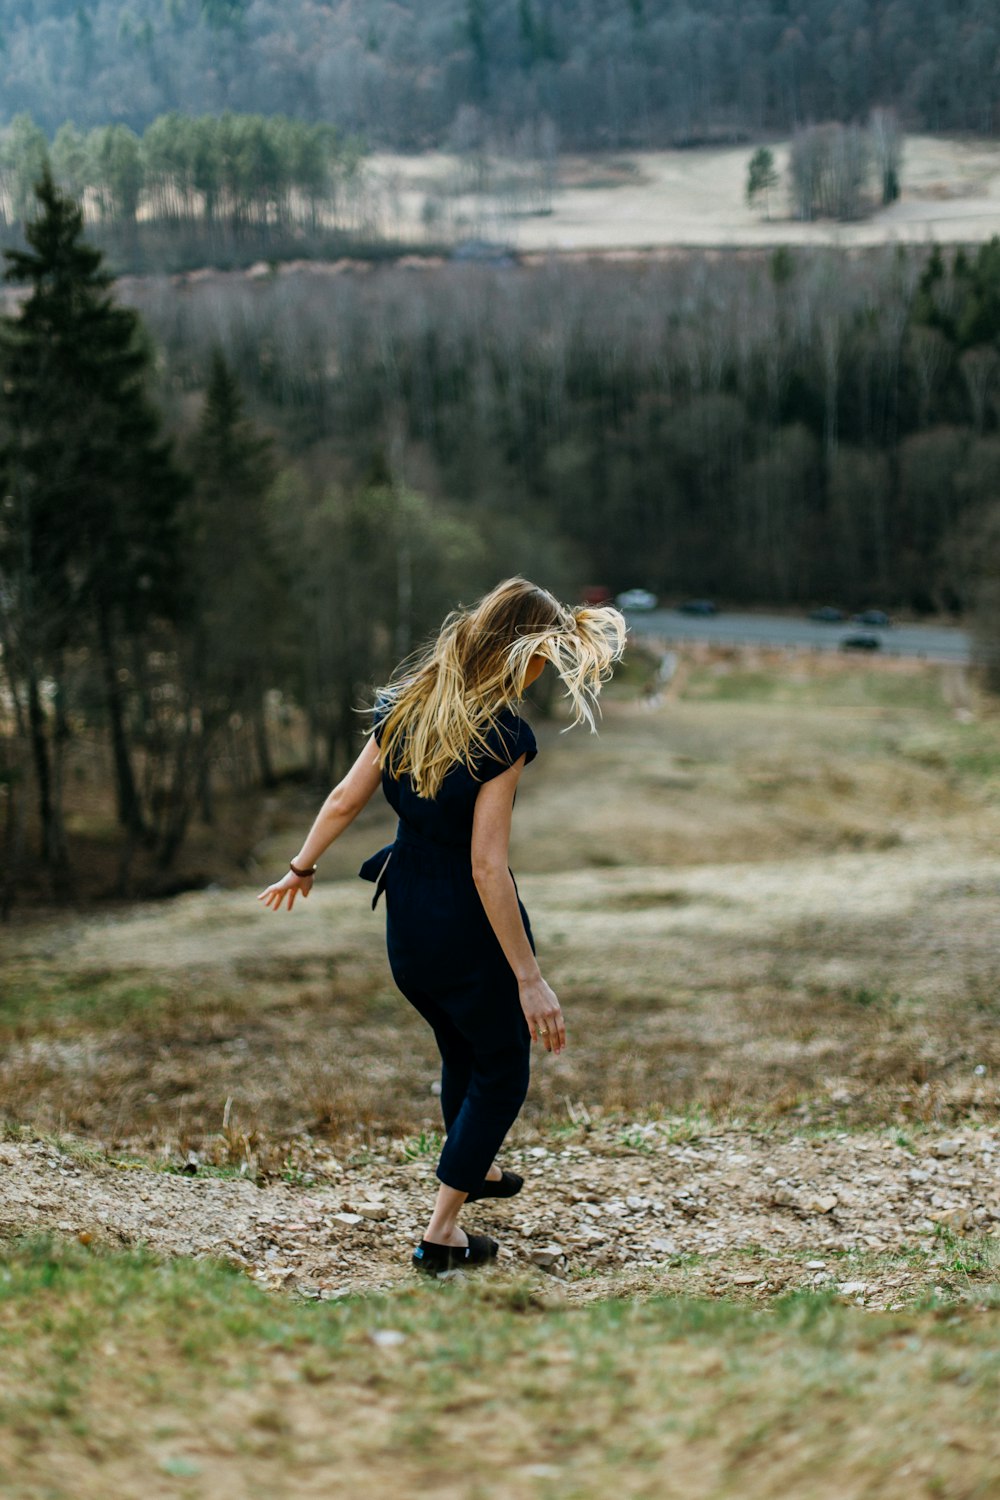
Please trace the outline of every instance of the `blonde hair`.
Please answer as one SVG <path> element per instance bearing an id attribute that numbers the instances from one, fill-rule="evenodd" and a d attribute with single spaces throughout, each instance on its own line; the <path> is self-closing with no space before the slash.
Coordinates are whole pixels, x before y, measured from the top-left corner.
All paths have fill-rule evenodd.
<path id="1" fill-rule="evenodd" d="M 587 722 L 596 733 L 594 710 L 600 689 L 625 648 L 626 624 L 620 612 L 610 607 L 565 607 L 547 591 L 518 576 L 502 582 L 470 608 L 454 610 L 446 617 L 435 640 L 426 649 L 401 664 L 379 696 L 383 713 L 379 763 L 394 779 L 408 773 L 418 795 L 433 800 L 449 768 L 461 762 L 475 775 L 474 756 L 488 750 L 488 736 L 496 727 L 499 714 L 523 696 L 529 662 L 539 655 L 554 665 L 575 713 L 571 723 Z"/>

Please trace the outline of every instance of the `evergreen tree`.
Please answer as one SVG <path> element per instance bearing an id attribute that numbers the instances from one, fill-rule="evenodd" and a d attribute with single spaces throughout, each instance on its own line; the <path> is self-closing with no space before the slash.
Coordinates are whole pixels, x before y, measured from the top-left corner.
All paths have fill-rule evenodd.
<path id="1" fill-rule="evenodd" d="M 749 162 L 746 194 L 748 204 L 752 207 L 759 193 L 764 192 L 767 218 L 770 218 L 769 205 L 769 192 L 778 186 L 780 180 L 774 164 L 774 157 L 769 148 L 762 146 L 755 151 Z"/>
<path id="2" fill-rule="evenodd" d="M 486 13 L 485 0 L 466 0 L 466 31 L 473 58 L 473 75 L 475 82 L 475 93 L 478 99 L 485 100 L 489 92 L 489 64 L 488 45 L 486 35 Z"/>
<path id="3" fill-rule="evenodd" d="M 219 349 L 213 350 L 202 414 L 190 454 L 196 481 L 186 512 L 194 606 L 187 638 L 188 661 L 184 673 L 192 709 L 196 708 L 199 731 L 186 767 L 177 766 L 172 822 L 161 844 L 161 863 L 168 864 L 179 845 L 196 795 L 206 821 L 212 821 L 211 767 L 220 736 L 235 715 L 252 723 L 262 783 L 271 785 L 275 779 L 267 738 L 264 694 L 281 673 L 271 670 L 292 647 L 261 628 L 263 620 L 281 618 L 289 594 L 269 540 L 266 500 L 274 476 L 270 440 L 259 436 L 246 416 L 238 382 Z"/>
<path id="4" fill-rule="evenodd" d="M 965 304 L 962 310 L 957 330 L 958 341 L 964 349 L 1000 341 L 1000 238 L 996 236 L 979 248 L 969 271 L 964 278 Z"/>
<path id="5" fill-rule="evenodd" d="M 185 608 L 177 509 L 186 488 L 146 389 L 152 357 L 136 313 L 115 304 L 101 254 L 84 241 L 81 207 L 56 187 L 47 165 L 37 186 L 38 214 L 26 227 L 27 250 L 6 252 L 6 279 L 27 286 L 18 314 L 0 322 L 0 348 L 6 403 L 2 461 L 10 500 L 3 537 L 5 570 L 16 580 L 12 595 L 31 714 L 42 713 L 31 686 L 69 650 L 90 649 L 99 665 L 115 770 L 118 818 L 134 840 L 148 832 L 132 763 L 127 686 L 153 622 L 176 618 Z M 35 738 L 35 763 L 42 803 L 43 858 L 62 861 L 65 851 L 58 838 L 58 809 L 45 809 L 45 725 L 40 717 Z"/>
<path id="6" fill-rule="evenodd" d="M 203 17 L 212 30 L 239 29 L 249 0 L 202 0 L 201 11 Z"/>

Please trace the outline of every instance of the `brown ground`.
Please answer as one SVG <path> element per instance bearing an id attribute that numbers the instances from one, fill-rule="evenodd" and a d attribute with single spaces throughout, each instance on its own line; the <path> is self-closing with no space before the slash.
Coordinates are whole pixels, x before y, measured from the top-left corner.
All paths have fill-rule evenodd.
<path id="1" fill-rule="evenodd" d="M 791 1288 L 827 1285 L 870 1307 L 899 1307 L 940 1279 L 955 1289 L 955 1244 L 969 1240 L 960 1280 L 995 1280 L 1000 1256 L 988 1242 L 1000 1220 L 1000 1131 L 924 1132 L 913 1145 L 870 1132 L 814 1138 L 726 1129 L 681 1128 L 665 1122 L 636 1126 L 581 1127 L 554 1139 L 508 1151 L 504 1159 L 527 1179 L 515 1201 L 476 1204 L 467 1214 L 469 1226 L 500 1239 L 502 1270 L 539 1270 L 562 1280 L 572 1301 L 664 1290 L 768 1297 Z M 167 1255 L 211 1255 L 237 1262 L 262 1285 L 320 1298 L 390 1288 L 410 1279 L 409 1251 L 421 1236 L 435 1183 L 431 1158 L 406 1159 L 413 1145 L 402 1140 L 353 1160 L 325 1151 L 310 1156 L 316 1181 L 305 1185 L 168 1174 L 130 1160 L 56 1149 L 50 1142 L 29 1139 L 0 1143 L 0 1234 L 43 1230 L 92 1241 L 147 1246 Z"/>
<path id="2" fill-rule="evenodd" d="M 972 690 L 955 716 L 946 669 L 905 662 L 860 665 L 835 659 L 690 650 L 680 688 L 659 702 L 611 692 L 600 739 L 539 725 L 541 753 L 521 784 L 512 857 L 544 966 L 567 1012 L 570 1046 L 559 1059 L 537 1056 L 531 1093 L 506 1157 L 531 1168 L 523 1206 L 477 1207 L 474 1223 L 497 1227 L 511 1265 L 554 1241 L 554 1269 L 591 1295 L 664 1275 L 670 1259 L 705 1255 L 708 1282 L 724 1286 L 753 1245 L 769 1290 L 802 1275 L 800 1259 L 930 1244 L 943 1233 L 983 1235 L 999 1213 L 993 1142 L 1000 1112 L 996 898 L 1000 883 L 997 711 Z M 257 878 L 148 905 L 23 916 L 3 938 L 6 986 L 0 1092 L 9 1126 L 0 1219 L 5 1231 L 38 1224 L 204 1251 L 223 1245 L 267 1277 L 277 1266 L 311 1289 L 388 1284 L 400 1276 L 430 1199 L 437 1142 L 436 1053 L 424 1025 L 392 988 L 384 958 L 382 909 L 373 914 L 356 866 L 391 833 L 391 818 L 374 806 L 324 859 L 322 882 L 292 913 L 267 913 L 254 899 L 311 821 L 315 802 L 293 791 L 250 810 Z M 252 1181 L 186 1179 L 151 1169 L 181 1166 L 192 1152 L 204 1171 L 245 1171 Z M 71 1147 L 72 1173 L 49 1166 L 52 1134 Z M 367 1202 L 384 1202 L 388 1218 L 332 1219 Z M 877 1303 L 895 1295 L 891 1283 L 871 1274 Z M 108 1158 L 145 1160 L 147 1169 L 111 1167 Z"/>

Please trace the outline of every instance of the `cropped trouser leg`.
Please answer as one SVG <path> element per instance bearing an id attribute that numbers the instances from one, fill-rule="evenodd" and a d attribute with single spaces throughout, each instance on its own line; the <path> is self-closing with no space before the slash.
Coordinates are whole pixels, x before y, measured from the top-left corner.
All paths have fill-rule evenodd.
<path id="1" fill-rule="evenodd" d="M 398 975 L 396 981 L 403 994 L 433 1029 L 442 1060 L 441 1106 L 447 1137 L 436 1171 L 440 1182 L 461 1192 L 472 1192 L 481 1185 L 526 1097 L 530 1073 L 530 1033 L 514 997 L 508 1004 L 499 1025 L 484 1019 L 480 1006 L 487 1010 L 499 1001 L 484 993 L 471 1013 L 466 1006 L 455 1017 L 437 999 L 408 983 L 404 990 Z"/>
<path id="2" fill-rule="evenodd" d="M 411 1004 L 432 1028 L 442 1061 L 440 1102 L 445 1132 L 450 1131 L 464 1101 L 471 1079 L 474 1051 L 472 1043 L 466 1038 L 439 1004 L 425 993 L 408 986 L 404 993 Z"/>
<path id="3" fill-rule="evenodd" d="M 472 1046 L 446 1017 L 434 1027 L 436 1040 L 442 1060 L 441 1089 L 440 1101 L 445 1131 L 450 1133 L 463 1104 L 471 1081 L 474 1055 Z"/>
<path id="4" fill-rule="evenodd" d="M 524 1101 L 528 1087 L 530 1068 L 530 1046 L 520 1045 L 474 1054 L 468 1088 L 449 1130 L 435 1174 L 442 1183 L 458 1191 L 471 1192 L 481 1185 Z"/>

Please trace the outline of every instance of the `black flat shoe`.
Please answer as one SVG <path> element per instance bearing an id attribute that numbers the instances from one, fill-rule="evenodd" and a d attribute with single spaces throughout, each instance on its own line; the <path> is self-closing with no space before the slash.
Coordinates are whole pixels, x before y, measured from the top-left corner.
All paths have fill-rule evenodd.
<path id="1" fill-rule="evenodd" d="M 470 1202 L 485 1198 L 510 1198 L 520 1191 L 523 1186 L 524 1179 L 520 1176 L 502 1168 L 502 1178 L 496 1181 L 485 1179 L 480 1189 L 474 1192 L 467 1194 L 466 1201 Z"/>
<path id="2" fill-rule="evenodd" d="M 434 1275 L 451 1270 L 490 1263 L 497 1256 L 499 1244 L 489 1236 L 468 1234 L 468 1246 L 456 1247 L 423 1240 L 413 1253 L 412 1262 L 416 1269 Z"/>

